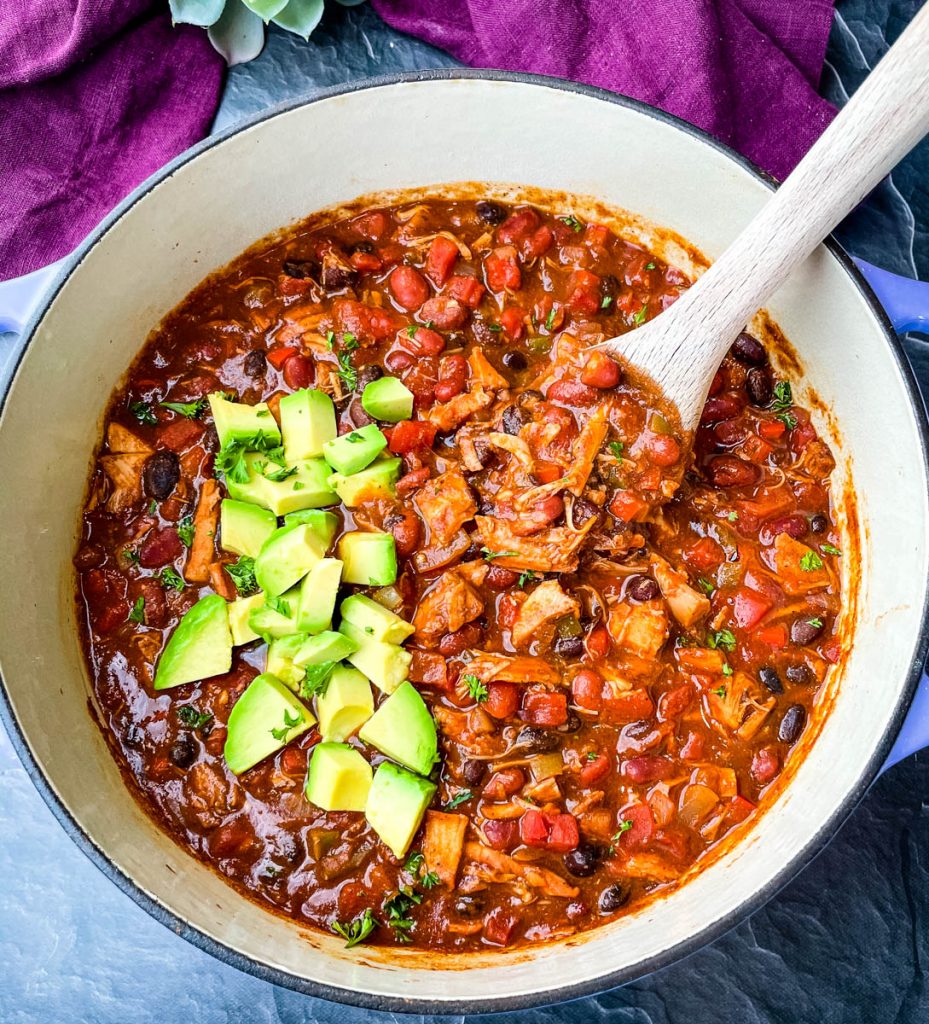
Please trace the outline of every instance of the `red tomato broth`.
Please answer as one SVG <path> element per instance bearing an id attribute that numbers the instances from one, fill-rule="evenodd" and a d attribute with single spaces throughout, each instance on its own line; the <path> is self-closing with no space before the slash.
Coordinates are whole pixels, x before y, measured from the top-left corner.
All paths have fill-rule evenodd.
<path id="1" fill-rule="evenodd" d="M 578 893 L 571 898 L 548 894 L 496 870 L 459 872 L 458 890 L 433 889 L 412 909 L 414 946 L 439 950 L 468 950 L 558 937 L 602 923 L 669 889 L 714 853 L 764 795 L 779 789 L 792 744 L 777 741 L 777 721 L 790 702 L 801 704 L 810 723 L 826 657 L 802 647 L 772 648 L 732 624 L 735 595 L 746 573 L 759 585 L 777 586 L 757 538 L 769 506 L 767 465 L 777 477 L 802 457 L 774 427 L 778 417 L 743 400 L 737 418 L 771 446 L 756 480 L 744 487 L 709 483 L 713 458 L 741 451 L 701 426 L 692 463 L 674 500 L 651 522 L 664 479 L 675 485 L 683 467 L 648 466 L 650 488 L 599 479 L 605 497 L 597 509 L 608 550 L 590 553 L 579 572 L 545 574 L 576 596 L 584 585 L 625 607 L 619 581 L 650 574 L 638 553 L 644 542 L 695 581 L 715 572 L 707 538 L 724 553 L 721 566 L 739 565 L 741 581 L 715 587 L 710 614 L 739 634 L 725 658 L 734 675 L 776 663 L 784 689 L 753 739 L 737 742 L 711 726 L 713 692 L 726 683 L 693 668 L 683 675 L 675 659 L 693 633 L 667 615 L 668 638 L 660 648 L 660 672 L 644 671 L 647 658 L 626 650 L 605 628 L 603 616 L 583 618 L 582 653 L 559 654 L 549 629 L 522 650 L 554 664 L 567 685 L 550 687 L 503 683 L 487 711 L 454 689 L 470 650 L 516 651 L 500 602 L 532 593 L 539 582 L 478 586 L 486 614 L 431 645 L 407 645 L 440 652 L 449 667 L 444 684 L 418 683 L 438 720 L 445 755 L 437 808 L 469 786 L 475 795 L 453 810 L 470 815 L 468 842 L 485 837 L 490 848 L 554 872 Z M 543 270 L 544 253 L 571 248 L 597 224 L 575 232 L 569 210 L 554 216 L 538 209 L 531 234 L 504 232 L 517 251 L 520 290 L 498 305 L 489 291 L 461 317 L 455 302 L 436 305 L 448 328 L 390 301 L 390 278 L 399 263 L 391 238 L 409 225 L 380 208 L 378 240 L 370 243 L 352 221 L 308 226 L 254 250 L 197 289 L 152 335 L 108 417 L 159 450 L 188 421 L 153 404 L 158 426 L 145 426 L 128 411 L 132 402 L 189 401 L 218 386 L 251 403 L 291 389 L 273 353 L 290 347 L 330 378 L 337 357 L 325 345 L 327 330 L 357 333 L 351 358 L 359 377 L 372 365 L 391 373 L 389 353 L 408 340 L 407 326 L 442 337 L 449 355 L 481 349 L 517 396 L 551 371 L 550 352 L 528 342 L 550 335 L 528 312 L 521 338 L 502 316 L 507 310 L 558 306 L 554 353 L 574 327 L 586 341 L 631 329 L 643 304 L 660 308 L 677 295 L 684 276 L 648 253 L 599 230 L 583 266 L 563 275 Z M 299 920 L 324 928 L 370 909 L 378 917 L 385 899 L 413 881 L 355 813 L 324 814 L 305 801 L 293 751 L 308 751 L 319 738 L 315 730 L 237 779 L 222 764 L 221 740 L 230 707 L 264 663 L 255 644 L 237 650 L 231 674 L 155 697 L 150 684 L 153 662 L 180 616 L 208 586 L 165 591 L 159 627 L 141 629 L 124 618 L 139 594 L 151 593 L 160 569 L 147 570 L 120 555 L 150 534 L 176 525 L 169 503 L 192 515 L 217 444 L 210 426 L 183 454 L 178 489 L 152 515 L 146 495 L 120 509 L 88 508 L 78 563 L 87 620 L 85 644 L 99 706 L 116 749 L 163 827 L 240 887 Z M 473 738 L 464 743 L 462 725 L 484 715 L 498 744 L 500 761 L 511 759 L 526 728 L 555 739 L 566 766 L 555 791 L 529 798 L 521 818 L 506 820 L 483 814 L 507 801 L 482 799 L 475 776 Z M 618 401 L 631 443 L 622 461 L 647 450 L 649 416 L 667 416 L 657 398 L 624 382 L 590 397 L 580 362 L 573 379 L 558 362 L 553 383 L 567 382 L 549 405 L 571 417 L 539 456 L 538 484 L 545 483 L 605 394 Z M 408 474 L 447 472 L 455 457 L 449 435 L 421 418 L 443 398 L 441 356 L 417 356 L 397 373 L 417 395 L 413 422 L 385 429 Z M 654 824 L 705 765 L 732 769 L 739 792 L 714 809 L 718 821 L 710 838 L 674 823 Z M 385 248 L 382 264 L 349 259 L 359 278 L 329 294 L 312 279 L 283 276 L 281 265 L 333 247 L 368 258 Z M 474 203 L 431 201 L 400 207 L 422 218 L 422 236 L 444 229 L 472 245 L 494 227 L 476 217 Z M 430 273 L 427 243 L 411 259 L 433 298 L 439 277 L 482 276 L 480 258 L 452 262 L 444 245 Z M 827 483 L 815 482 L 819 500 L 793 494 L 787 512 L 826 516 L 826 542 L 839 544 Z M 401 578 L 407 618 L 445 569 L 418 574 L 407 564 Z M 399 508 L 339 509 L 344 528 L 386 527 Z M 587 684 L 581 703 L 570 694 L 576 672 L 610 665 L 598 708 Z M 589 275 L 612 269 L 621 291 L 603 310 L 593 310 Z M 835 573 L 814 614 L 828 617 L 817 650 L 829 645 L 840 611 Z M 744 387 L 746 366 L 729 355 L 720 374 L 722 396 Z M 662 721 L 662 701 L 686 678 L 695 700 Z M 212 731 L 184 728 L 176 710 L 187 703 L 213 715 Z M 356 394 L 338 403 L 342 430 L 368 422 Z M 468 482 L 480 500 L 492 501 L 501 487 L 482 469 Z M 759 749 L 777 760 L 777 773 L 759 785 L 750 772 Z M 568 870 L 566 858 L 594 847 L 596 867 L 589 875 Z M 91 487 L 92 500 L 113 494 L 98 463 Z M 805 666 L 813 680 L 794 685 L 783 678 L 787 666 Z M 649 289 L 623 283 L 626 264 L 638 282 L 652 274 L 663 280 Z M 759 621 L 772 622 L 790 603 L 777 596 Z M 603 894 L 620 886 L 622 905 L 600 911 Z M 393 945 L 397 936 L 382 925 L 368 941 Z M 635 514 L 618 518 L 607 511 L 618 492 L 621 513 L 637 502 Z M 414 492 L 393 504 L 415 517 Z M 525 367 L 512 371 L 501 357 L 519 352 Z M 684 758 L 693 736 L 701 740 L 699 758 Z M 687 552 L 703 550 L 699 571 L 691 571 Z M 481 559 L 474 539 L 462 560 Z M 654 788 L 665 785 L 676 798 L 661 800 Z M 269 353 L 263 373 L 251 352 Z M 549 849 L 538 822 L 557 837 Z M 531 844 L 520 843 L 520 831 L 533 827 Z M 510 559 L 498 558 L 490 565 L 508 572 Z M 475 420 L 503 410 L 499 400 Z M 601 368 L 587 378 L 611 381 Z M 216 549 L 217 564 L 235 560 Z M 296 293 L 287 282 L 311 281 Z M 536 785 L 527 773 L 522 793 Z"/>

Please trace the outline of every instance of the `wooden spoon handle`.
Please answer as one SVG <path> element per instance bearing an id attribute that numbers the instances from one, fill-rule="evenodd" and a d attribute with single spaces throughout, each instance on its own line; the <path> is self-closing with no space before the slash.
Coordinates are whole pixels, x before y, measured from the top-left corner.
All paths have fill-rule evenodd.
<path id="1" fill-rule="evenodd" d="M 678 405 L 685 427 L 695 423 L 713 373 L 734 339 L 786 278 L 929 130 L 929 8 L 926 4 L 768 203 L 689 291 L 665 313 L 647 327 L 661 328 L 636 347 L 636 331 L 623 337 L 619 351 L 635 365 L 646 367 Z M 669 349 L 656 359 L 655 346 Z"/>

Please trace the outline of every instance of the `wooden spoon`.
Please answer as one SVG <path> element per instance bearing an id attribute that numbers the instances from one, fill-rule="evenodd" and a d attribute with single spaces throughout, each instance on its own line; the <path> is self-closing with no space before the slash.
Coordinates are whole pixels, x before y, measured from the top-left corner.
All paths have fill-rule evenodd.
<path id="1" fill-rule="evenodd" d="M 633 371 L 651 380 L 678 409 L 685 436 L 690 437 L 698 422 L 714 374 L 736 337 L 797 265 L 804 261 L 827 235 L 929 131 L 929 3 L 918 14 L 789 177 L 737 238 L 681 298 L 654 320 L 633 331 L 601 343 Z"/>

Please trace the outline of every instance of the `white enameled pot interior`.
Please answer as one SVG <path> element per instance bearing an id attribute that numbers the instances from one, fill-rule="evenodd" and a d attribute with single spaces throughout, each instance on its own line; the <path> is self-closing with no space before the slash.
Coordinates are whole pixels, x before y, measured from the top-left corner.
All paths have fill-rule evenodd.
<path id="1" fill-rule="evenodd" d="M 839 456 L 837 494 L 852 476 L 858 500 L 862 562 L 855 637 L 833 711 L 787 789 L 744 841 L 682 888 L 621 921 L 562 945 L 468 959 L 342 948 L 339 940 L 303 930 L 243 897 L 156 829 L 130 793 L 87 707 L 88 690 L 75 632 L 71 560 L 89 463 L 106 400 L 154 325 L 200 280 L 262 236 L 319 209 L 373 191 L 455 181 L 510 182 L 593 195 L 677 232 L 713 259 L 767 198 L 767 188 L 729 156 L 664 119 L 587 94 L 524 82 L 454 79 L 401 83 L 329 97 L 261 121 L 184 163 L 134 201 L 91 247 L 59 292 L 36 329 L 7 401 L 0 431 L 0 561 L 6 569 L 0 599 L 0 666 L 18 724 L 53 791 L 89 838 L 140 889 L 192 927 L 254 962 L 345 993 L 345 999 L 428 1000 L 434 1009 L 505 999 L 533 1003 L 647 966 L 734 915 L 821 840 L 821 830 L 857 790 L 862 771 L 889 728 L 918 644 L 927 569 L 927 488 L 917 423 L 905 384 L 875 317 L 838 260 L 821 248 L 774 299 L 769 310 L 801 355 L 808 378 L 841 428 L 841 442 L 819 417 Z"/>

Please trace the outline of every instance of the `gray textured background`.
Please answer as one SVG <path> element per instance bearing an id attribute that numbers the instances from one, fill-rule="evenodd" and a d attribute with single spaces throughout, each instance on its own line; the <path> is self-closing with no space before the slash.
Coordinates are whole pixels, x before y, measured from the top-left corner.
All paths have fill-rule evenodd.
<path id="1" fill-rule="evenodd" d="M 762 910 L 720 940 L 673 967 L 613 993 L 563 1007 L 520 1014 L 520 1024 L 608 1021 L 612 1024 L 699 1024 L 739 1022 L 925 1024 L 929 1019 L 929 774 L 929 753 L 900 764 L 880 779 L 826 852 Z M 113 886 L 71 844 L 39 798 L 0 729 L 0 1024 L 156 1024 L 192 1024 L 329 1022 L 386 1024 L 389 1017 L 340 1007 L 280 989 L 228 968 L 158 925 Z M 232 70 L 216 125 L 220 128 L 280 100 L 348 80 L 405 69 L 454 65 L 447 55 L 388 30 L 368 8 L 335 9 L 308 44 L 274 31 L 260 60 Z M 844 226 L 839 236 L 852 252 L 895 271 L 929 277 L 929 147 L 925 143 Z M 822 88 L 832 100 L 842 103 L 919 6 L 919 0 L 839 0 Z M 929 364 L 924 343 L 910 338 L 907 349 L 929 389 Z M 0 343 L 0 365 L 11 349 Z"/>

